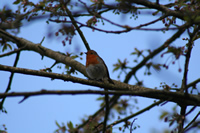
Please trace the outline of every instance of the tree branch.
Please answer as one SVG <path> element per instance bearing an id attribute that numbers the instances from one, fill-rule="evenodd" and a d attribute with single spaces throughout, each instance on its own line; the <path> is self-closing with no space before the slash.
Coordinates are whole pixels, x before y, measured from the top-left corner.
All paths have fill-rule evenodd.
<path id="1" fill-rule="evenodd" d="M 173 92 L 161 90 L 157 90 L 143 87 L 135 85 L 130 85 L 116 81 L 114 81 L 115 83 L 115 85 L 109 83 L 96 81 L 92 80 L 88 80 L 75 77 L 68 75 L 53 73 L 46 72 L 42 71 L 33 70 L 21 68 L 12 67 L 8 66 L 0 65 L 0 70 L 12 72 L 16 73 L 20 73 L 24 74 L 40 76 L 47 77 L 55 79 L 60 79 L 66 81 L 71 81 L 71 82 L 84 84 L 98 87 L 103 88 L 108 88 L 109 90 L 122 91 L 120 90 L 127 91 L 127 93 L 123 93 L 123 94 L 130 95 L 135 95 L 150 98 L 159 99 L 174 102 L 179 104 L 180 103 L 187 105 L 189 105 L 200 106 L 200 98 L 199 96 L 190 94 L 188 95 L 187 96 L 179 92 Z M 117 95 L 121 94 L 117 92 L 112 92 L 112 94 L 119 94 Z M 108 94 L 111 92 L 107 92 Z M 7 96 L 6 93 L 5 96 Z"/>
<path id="2" fill-rule="evenodd" d="M 182 133 L 182 132 L 184 125 L 185 118 L 185 114 L 187 107 L 187 105 L 180 104 L 182 105 L 180 105 L 181 109 L 180 113 L 181 117 L 179 123 L 178 129 L 178 133 Z"/>
<path id="3" fill-rule="evenodd" d="M 67 5 L 64 5 L 64 9 L 65 9 L 68 15 L 71 20 L 73 25 L 74 25 L 80 36 L 83 42 L 84 43 L 87 50 L 90 50 L 89 44 L 88 44 L 87 40 L 86 40 L 84 35 L 78 26 L 70 11 L 67 7 Z"/>
<path id="4" fill-rule="evenodd" d="M 196 86 L 196 84 L 200 82 L 200 78 L 192 82 L 187 85 L 187 88 L 194 86 Z"/>
<path id="5" fill-rule="evenodd" d="M 9 82 L 6 90 L 5 93 L 7 93 L 11 88 L 10 89 L 11 86 L 14 74 L 14 72 L 11 72 L 10 79 L 9 77 Z M 18 51 L 16 57 L 13 67 L 16 67 L 19 60 L 20 52 L 21 51 Z M 2 110 L 3 112 L 7 112 L 3 110 L 3 105 L 5 101 L 6 97 L 5 99 L 4 97 L 0 103 L 0 110 Z"/>
<path id="6" fill-rule="evenodd" d="M 85 126 L 90 120 L 95 118 L 95 117 L 103 111 L 106 106 L 106 104 L 105 104 L 91 116 L 85 121 L 80 125 L 76 128 L 79 129 Z M 114 96 L 110 99 L 109 104 L 109 108 L 111 109 L 115 104 L 118 99 L 119 98 Z"/>
<path id="7" fill-rule="evenodd" d="M 108 94 L 105 94 L 105 107 L 106 105 L 105 111 L 105 115 L 103 125 L 103 133 L 106 133 L 106 128 L 109 114 L 110 109 L 109 106 L 109 98 Z M 106 88 L 105 91 L 108 91 Z"/>
<path id="8" fill-rule="evenodd" d="M 124 83 L 128 83 L 128 82 L 132 76 L 133 75 L 135 74 L 137 70 L 141 68 L 148 60 L 152 58 L 167 47 L 168 46 L 182 34 L 185 30 L 185 28 L 189 26 L 189 24 L 185 24 L 179 27 L 181 28 L 170 38 L 160 47 L 154 50 L 150 55 L 146 57 L 137 65 L 133 68 L 132 69 L 126 76 L 124 82 Z M 119 98 L 121 96 L 114 96 Z"/>
<path id="9" fill-rule="evenodd" d="M 197 114 L 193 119 L 183 130 L 182 132 L 186 132 L 186 131 L 189 131 L 193 126 L 191 126 L 195 121 L 198 117 L 200 115 L 200 110 Z M 196 125 L 194 127 L 196 127 Z M 191 126 L 191 127 L 190 126 Z"/>
<path id="10" fill-rule="evenodd" d="M 12 35 L 7 32 L 0 29 L 0 36 L 5 38 L 10 41 L 14 43 L 16 43 L 19 48 L 23 48 L 23 50 L 29 50 L 34 51 L 38 53 L 42 56 L 46 56 L 55 60 L 58 62 L 63 63 L 69 66 L 74 68 L 74 69 L 78 71 L 87 77 L 86 71 L 85 70 L 85 66 L 77 61 L 61 53 L 53 51 L 54 50 L 49 49 L 37 44 L 31 42 L 25 39 L 17 37 Z"/>
<path id="11" fill-rule="evenodd" d="M 14 49 L 14 50 L 0 55 L 0 58 L 3 57 L 11 55 L 15 53 L 19 53 L 18 52 L 23 50 L 23 48 L 18 48 L 20 49 Z"/>
<path id="12" fill-rule="evenodd" d="M 42 89 L 41 91 L 29 92 L 16 92 L 4 93 L 0 93 L 0 98 L 9 97 L 17 97 L 21 96 L 26 97 L 34 96 L 45 95 L 74 95 L 97 94 L 103 95 L 107 94 L 112 95 L 118 95 L 133 96 L 145 96 L 145 98 L 147 94 L 153 95 L 157 95 L 157 93 L 156 92 L 146 91 L 142 92 L 126 91 L 118 90 L 120 91 L 106 91 L 88 90 L 66 90 L 48 90 Z M 161 96 L 162 95 L 167 95 L 169 97 L 173 97 L 177 96 L 176 100 L 177 99 L 181 99 L 185 98 L 186 99 L 181 101 L 189 103 L 194 103 L 195 102 L 197 106 L 200 106 L 200 103 L 198 103 L 200 100 L 200 98 L 198 96 L 192 95 L 189 97 L 185 97 L 182 93 L 178 93 L 178 94 L 170 92 L 171 93 L 162 93 L 164 91 L 161 91 Z M 172 99 L 171 101 L 173 102 Z M 194 104 L 190 104 L 192 105 Z"/>
<path id="13" fill-rule="evenodd" d="M 185 23 L 187 24 L 185 24 L 180 27 L 179 28 L 179 29 L 173 36 L 168 39 L 167 40 L 163 45 L 156 49 L 150 54 L 148 55 L 150 56 L 145 57 L 140 63 L 133 68 L 132 69 L 126 76 L 125 81 L 125 83 L 129 83 L 128 82 L 132 76 L 133 74 L 134 76 L 135 72 L 143 66 L 144 66 L 144 65 L 148 60 L 152 58 L 167 47 L 168 46 L 180 36 L 185 30 L 189 25 L 190 24 Z"/>
<path id="14" fill-rule="evenodd" d="M 121 25 L 111 21 L 111 20 L 105 18 L 101 16 L 96 16 L 99 17 L 104 20 L 108 22 L 113 25 L 123 28 L 124 28 L 128 31 L 135 30 L 133 29 L 144 30 L 157 30 L 155 31 L 159 30 L 162 31 L 163 29 L 164 28 L 154 29 L 148 28 L 144 29 L 146 28 L 140 28 L 142 27 L 150 25 L 155 23 L 163 19 L 169 15 L 164 15 L 160 17 L 159 18 L 144 24 L 139 24 L 141 25 L 133 27 L 126 25 Z"/>
<path id="15" fill-rule="evenodd" d="M 122 122 L 128 121 L 130 119 L 141 114 L 146 111 L 149 110 L 154 107 L 162 103 L 164 101 L 158 101 L 154 103 L 139 111 L 123 119 L 119 120 L 118 120 L 107 126 L 107 129 Z"/>
<path id="16" fill-rule="evenodd" d="M 124 83 L 128 83 L 129 79 L 130 81 L 131 76 L 135 74 L 135 72 L 145 64 L 149 59 L 154 57 L 158 53 L 164 49 L 169 45 L 177 38 L 185 31 L 185 28 L 189 26 L 189 24 L 185 24 L 181 26 L 180 27 L 179 31 L 178 31 L 170 38 L 160 47 L 155 50 L 148 56 L 143 59 L 143 61 L 142 61 L 127 74 L 125 79 L 124 82 Z M 120 97 L 120 95 L 116 95 L 111 98 L 116 100 L 112 101 L 113 105 L 114 104 L 117 102 Z M 114 101 L 115 103 L 113 103 Z"/>
<path id="17" fill-rule="evenodd" d="M 19 14 L 21 15 L 13 13 L 11 16 L 13 16 L 11 17 L 15 16 L 15 20 L 12 21 L 8 23 L 9 22 L 5 23 L 4 21 L 0 23 L 0 29 L 6 30 L 7 29 L 11 29 L 20 28 L 22 24 L 21 22 L 25 17 L 31 13 L 32 12 L 28 12 L 24 14 Z"/>
<path id="18" fill-rule="evenodd" d="M 10 79 L 5 93 L 6 93 L 12 88 L 10 88 L 14 74 L 15 73 L 11 72 Z M 19 60 L 20 52 L 21 51 L 18 51 L 16 57 L 13 67 L 16 67 Z"/>
<path id="19" fill-rule="evenodd" d="M 189 26 L 188 24 L 183 24 L 185 25 L 182 25 L 177 33 L 175 34 L 162 45 L 162 46 L 155 50 L 140 63 L 135 67 L 133 68 L 131 72 L 128 73 L 124 81 L 125 83 L 129 83 L 128 82 L 130 79 L 132 74 L 135 74 L 136 71 L 144 65 L 142 64 L 144 64 L 151 58 L 164 49 L 169 45 L 185 31 L 185 28 Z M 112 101 L 113 105 L 117 102 L 120 97 L 120 95 L 117 95 L 113 96 L 112 100 L 114 99 L 116 100 Z"/>
<path id="20" fill-rule="evenodd" d="M 130 31 L 135 30 L 151 31 L 160 31 L 171 30 L 175 30 L 179 29 L 177 27 L 169 28 L 142 28 L 142 27 L 150 25 L 148 24 L 150 23 L 154 23 L 156 20 L 153 21 L 148 23 L 142 24 L 134 27 L 130 27 L 125 25 L 121 28 L 126 28 L 123 30 L 115 30 L 117 31 L 110 30 L 106 30 L 98 28 L 97 27 L 85 24 L 82 23 L 77 21 L 75 22 L 81 25 L 80 27 L 87 27 L 92 29 L 95 30 L 102 32 L 109 33 L 118 34 L 130 32 Z M 62 20 L 58 20 L 48 19 L 53 22 L 57 22 L 61 23 L 59 22 L 66 23 L 72 23 L 69 21 Z M 158 18 L 159 19 L 162 17 Z"/>
<path id="21" fill-rule="evenodd" d="M 190 33 L 188 33 L 190 37 L 188 44 L 188 48 L 185 58 L 186 56 L 184 70 L 184 74 L 183 76 L 181 88 L 182 88 L 181 91 L 181 92 L 185 91 L 185 94 L 188 94 L 188 88 L 186 87 L 187 85 L 187 78 L 188 72 L 189 62 L 193 46 L 194 40 L 195 35 L 198 33 L 199 29 L 199 27 L 195 27 L 193 32 L 192 34 Z M 189 28 L 188 31 L 189 32 Z"/>
<path id="22" fill-rule="evenodd" d="M 193 33 L 191 34 L 190 35 L 189 30 L 188 28 L 188 33 L 190 37 L 190 39 L 188 43 L 188 49 L 186 55 L 185 64 L 183 77 L 182 82 L 181 88 L 181 92 L 184 92 L 185 90 L 185 95 L 188 95 L 187 80 L 188 71 L 189 63 L 190 58 L 193 46 L 193 43 L 194 37 L 198 32 L 199 28 L 197 27 L 195 27 Z M 180 122 L 178 130 L 180 130 L 177 132 L 181 133 L 183 129 L 184 125 L 185 118 L 185 114 L 187 107 L 188 106 L 181 103 L 181 105 L 180 103 L 181 109 L 180 113 L 182 117 L 180 121 Z"/>
<path id="23" fill-rule="evenodd" d="M 171 16 L 173 16 L 181 19 L 184 20 L 184 14 L 178 11 L 175 11 L 170 9 L 163 5 L 151 2 L 152 1 L 142 0 L 130 0 L 131 2 L 142 5 L 146 7 L 153 8 L 151 9 L 156 9 L 163 12 L 163 13 L 168 14 Z"/>

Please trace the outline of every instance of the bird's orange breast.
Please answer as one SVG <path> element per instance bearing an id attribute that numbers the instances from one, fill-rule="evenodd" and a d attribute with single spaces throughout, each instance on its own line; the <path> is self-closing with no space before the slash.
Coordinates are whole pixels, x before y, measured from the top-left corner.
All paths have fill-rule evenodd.
<path id="1" fill-rule="evenodd" d="M 97 57 L 96 55 L 87 55 L 86 60 L 86 67 L 90 65 L 91 64 L 99 64 L 99 60 L 98 62 Z"/>

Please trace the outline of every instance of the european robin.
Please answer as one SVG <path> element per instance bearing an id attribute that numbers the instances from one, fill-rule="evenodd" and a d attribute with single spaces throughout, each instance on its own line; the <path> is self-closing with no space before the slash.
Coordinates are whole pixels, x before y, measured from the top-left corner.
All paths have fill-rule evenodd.
<path id="1" fill-rule="evenodd" d="M 114 83 L 110 78 L 107 66 L 106 65 L 102 58 L 93 50 L 88 50 L 90 51 L 86 52 L 86 72 L 88 76 L 90 79 L 99 80 L 106 80 L 110 83 L 114 84 Z"/>

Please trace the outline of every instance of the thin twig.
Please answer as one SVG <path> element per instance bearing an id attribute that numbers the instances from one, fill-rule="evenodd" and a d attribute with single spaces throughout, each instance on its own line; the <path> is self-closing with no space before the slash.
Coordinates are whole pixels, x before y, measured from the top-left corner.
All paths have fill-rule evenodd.
<path id="1" fill-rule="evenodd" d="M 85 3 L 80 0 L 78 1 L 81 2 L 85 7 L 90 14 L 92 14 L 98 18 L 100 18 L 108 22 L 109 23 L 118 27 L 124 28 L 127 29 L 123 31 L 130 31 L 134 29 L 141 29 L 141 27 L 147 26 L 157 22 L 163 19 L 169 15 L 167 13 L 157 19 L 147 23 L 139 25 L 140 26 L 133 27 L 125 25 L 122 25 L 114 22 L 109 19 L 105 18 L 106 17 L 101 16 L 101 14 L 94 12 L 90 11 L 86 4 L 87 3 Z M 143 30 L 145 30 L 144 28 Z M 147 28 L 146 30 L 148 30 Z M 149 29 L 150 31 L 150 28 Z"/>
<path id="2" fill-rule="evenodd" d="M 107 122 L 109 114 L 110 109 L 109 108 L 109 98 L 108 94 L 105 94 L 105 103 L 106 107 L 105 110 L 105 114 L 103 126 L 103 133 L 107 132 L 106 131 Z M 106 88 L 105 91 L 108 91 Z"/>
<path id="3" fill-rule="evenodd" d="M 173 16 L 181 19 L 184 20 L 184 14 L 181 13 L 174 10 L 169 9 L 169 8 L 164 5 L 158 4 L 157 3 L 145 0 L 131 0 L 131 2 L 136 4 L 145 6 L 146 7 L 156 9 L 156 10 L 164 12 L 166 14 L 170 14 L 168 15 Z"/>
<path id="4" fill-rule="evenodd" d="M 9 77 L 9 82 L 7 88 L 5 92 L 6 93 L 11 89 L 11 85 L 13 80 L 14 72 L 11 72 L 10 79 Z M 17 53 L 13 67 L 16 67 L 19 60 L 20 52 L 19 50 Z M 4 113 L 6 111 L 3 111 L 3 105 L 5 101 L 6 97 L 4 97 L 0 103 L 0 111 L 1 109 Z"/>
<path id="5" fill-rule="evenodd" d="M 195 106 L 191 108 L 190 111 L 188 111 L 185 115 L 185 116 L 189 115 L 192 111 L 195 111 L 193 110 L 197 107 Z"/>
<path id="6" fill-rule="evenodd" d="M 185 132 L 182 133 L 189 133 L 189 130 L 193 129 L 191 128 L 196 128 L 198 132 L 200 124 L 200 121 L 195 121 L 197 122 L 193 122 L 193 123 L 190 127 L 183 131 Z M 195 131 L 195 130 L 194 129 L 194 131 Z"/>
<path id="7" fill-rule="evenodd" d="M 57 64 L 59 63 L 56 61 L 54 63 L 50 68 L 51 69 Z"/>
<path id="8" fill-rule="evenodd" d="M 182 133 L 182 132 L 184 125 L 185 118 L 185 114 L 187 107 L 188 106 L 183 104 L 179 106 L 181 106 L 181 111 L 180 112 L 181 118 L 179 122 L 178 131 L 178 133 Z"/>
<path id="9" fill-rule="evenodd" d="M 139 111 L 123 119 L 116 121 L 111 124 L 106 127 L 109 128 L 122 122 L 124 122 L 134 117 L 139 115 L 148 110 L 162 103 L 164 101 L 161 100 L 159 101 L 158 101 L 154 103 Z"/>
<path id="10" fill-rule="evenodd" d="M 72 14 L 68 8 L 67 9 L 67 5 L 63 5 L 63 7 L 66 11 L 69 16 L 70 20 L 71 18 L 72 23 L 78 32 L 83 42 L 84 43 L 87 50 L 91 50 L 90 49 L 89 45 L 84 35 L 78 26 L 73 16 L 72 15 Z"/>
<path id="11" fill-rule="evenodd" d="M 187 83 L 187 88 L 195 86 L 196 84 L 200 82 L 200 78 L 198 78 L 198 79 L 188 84 Z"/>
<path id="12" fill-rule="evenodd" d="M 149 23 L 138 25 L 140 26 L 132 27 L 126 26 L 122 27 L 126 29 L 122 30 L 115 30 L 117 31 L 110 30 L 106 30 L 98 28 L 94 26 L 89 25 L 81 23 L 81 22 L 76 21 L 76 23 L 80 24 L 81 26 L 79 27 L 87 27 L 97 31 L 108 33 L 119 34 L 129 32 L 132 30 L 136 30 L 149 31 L 160 31 L 171 30 L 175 30 L 179 29 L 178 27 L 168 28 L 140 28 L 146 25 L 147 24 Z M 50 19 L 49 20 L 53 22 L 57 22 L 62 23 L 60 22 L 65 23 L 71 23 L 71 21 L 59 20 L 55 19 L 57 20 Z"/>
<path id="13" fill-rule="evenodd" d="M 184 128 L 182 132 L 186 132 L 184 131 L 188 130 L 189 126 L 193 123 L 194 123 L 196 119 L 197 119 L 200 114 L 200 112 L 198 112 L 198 113 L 188 125 Z"/>
<path id="14" fill-rule="evenodd" d="M 193 46 L 193 41 L 196 34 L 198 33 L 199 27 L 195 27 L 193 33 L 191 33 L 193 34 L 189 33 L 189 29 L 188 28 L 188 33 L 190 37 L 188 44 L 188 49 L 186 55 L 184 70 L 183 79 L 182 78 L 181 92 L 185 91 L 186 96 L 188 93 L 188 88 L 186 88 L 187 84 L 187 78 L 188 72 L 189 62 Z"/>
<path id="15" fill-rule="evenodd" d="M 193 34 L 189 33 L 189 29 L 188 28 L 188 33 L 190 37 L 190 39 L 188 43 L 188 49 L 186 55 L 184 70 L 183 79 L 182 78 L 181 92 L 184 92 L 185 90 L 185 95 L 188 95 L 188 88 L 186 88 L 187 84 L 187 78 L 188 72 L 189 62 L 193 46 L 193 40 L 196 34 L 198 33 L 199 27 L 195 27 L 193 33 L 191 33 Z M 187 105 L 181 103 L 180 105 L 181 107 L 181 111 L 180 113 L 182 117 L 181 121 L 178 128 L 178 132 L 181 133 L 183 129 L 184 125 L 185 118 L 185 114 L 187 107 Z"/>
<path id="16" fill-rule="evenodd" d="M 3 54 L 0 55 L 0 59 L 2 57 L 8 56 L 13 54 L 18 53 L 18 52 L 23 50 L 23 48 L 17 48 L 19 49 L 14 49 L 14 50 L 7 53 Z"/>
<path id="17" fill-rule="evenodd" d="M 159 18 L 147 23 L 139 25 L 140 26 L 131 27 L 131 26 L 116 24 L 118 23 L 113 22 L 110 20 L 101 16 L 99 16 L 99 17 L 108 22 L 112 24 L 113 25 L 123 28 L 128 29 L 126 30 L 140 29 L 145 26 L 147 26 L 155 23 L 163 19 L 169 15 L 166 14 L 160 17 Z M 147 28 L 145 29 L 145 28 L 141 30 L 151 30 L 151 28 Z M 160 29 L 161 32 L 163 29 Z M 154 29 L 157 30 L 159 29 Z"/>
<path id="18" fill-rule="evenodd" d="M 131 123 L 130 129 L 130 133 L 132 133 L 132 132 L 133 128 L 132 130 L 133 124 L 137 118 L 135 118 Z"/>
<path id="19" fill-rule="evenodd" d="M 39 44 L 39 45 L 43 45 L 42 44 L 45 38 L 45 35 Z"/>

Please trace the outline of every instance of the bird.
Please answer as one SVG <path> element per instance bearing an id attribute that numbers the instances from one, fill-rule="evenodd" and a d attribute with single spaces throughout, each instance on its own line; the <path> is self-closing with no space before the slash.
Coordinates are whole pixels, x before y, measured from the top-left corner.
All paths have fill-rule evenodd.
<path id="1" fill-rule="evenodd" d="M 114 83 L 110 78 L 107 66 L 106 65 L 102 58 L 98 55 L 96 51 L 92 50 L 88 50 L 85 54 L 86 54 L 86 72 L 90 80 L 91 79 L 101 81 L 107 80 L 110 83 L 114 84 Z"/>

